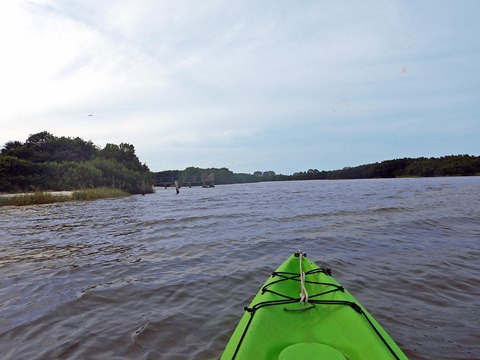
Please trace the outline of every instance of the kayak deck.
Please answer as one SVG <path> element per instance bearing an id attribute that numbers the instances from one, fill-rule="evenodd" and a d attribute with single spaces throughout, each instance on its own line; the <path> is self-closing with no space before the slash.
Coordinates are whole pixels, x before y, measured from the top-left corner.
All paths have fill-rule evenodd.
<path id="1" fill-rule="evenodd" d="M 329 270 L 321 268 L 299 253 L 290 257 L 275 271 L 255 297 L 238 324 L 223 354 L 221 359 L 279 359 L 310 358 L 347 360 L 378 359 L 408 359 L 380 325 L 354 297 L 331 276 Z M 305 289 L 309 300 L 305 303 L 300 303 L 302 285 Z M 303 282 L 300 273 L 300 269 L 305 273 Z"/>

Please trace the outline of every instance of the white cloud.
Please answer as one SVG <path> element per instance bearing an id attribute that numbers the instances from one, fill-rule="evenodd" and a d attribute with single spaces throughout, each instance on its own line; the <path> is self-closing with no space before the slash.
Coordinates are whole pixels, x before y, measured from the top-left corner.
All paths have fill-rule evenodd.
<path id="1" fill-rule="evenodd" d="M 2 23 L 2 35 L 9 39 L 6 46 L 8 50 L 1 60 L 1 77 L 6 80 L 1 85 L 1 96 L 5 100 L 1 115 L 5 118 L 25 118 L 73 108 L 78 111 L 88 112 L 91 103 L 96 107 L 101 103 L 121 103 L 129 94 L 146 89 L 154 83 L 157 87 L 162 86 L 162 80 L 158 76 L 153 83 L 150 78 L 152 67 L 141 67 L 149 61 L 142 53 L 123 43 L 119 43 L 81 22 L 46 9 L 17 4 L 1 10 L 5 19 L 11 20 Z M 15 37 L 4 36 L 9 33 L 14 33 Z"/>
<path id="2" fill-rule="evenodd" d="M 293 128 L 312 141 L 312 128 L 337 137 L 341 132 L 392 137 L 391 129 L 408 130 L 411 119 L 431 118 L 423 121 L 425 125 L 441 114 L 463 113 L 464 124 L 471 123 L 468 111 L 460 112 L 461 108 L 471 108 L 479 73 L 471 60 L 476 57 L 470 53 L 455 59 L 449 49 L 465 48 L 469 40 L 475 50 L 480 46 L 472 35 L 467 41 L 459 15 L 466 11 L 456 8 L 450 16 L 451 6 L 440 5 L 431 15 L 437 25 L 426 25 L 429 17 L 428 6 L 377 1 L 337 3 L 333 2 L 312 2 L 297 4 L 285 1 L 270 3 L 235 1 L 196 2 L 192 1 L 75 1 L 51 0 L 51 1 L 0 2 L 0 40 L 3 45 L 0 67 L 1 128 L 0 143 L 14 139 L 22 140 L 35 131 L 48 130 L 57 135 L 81 136 L 99 143 L 127 141 L 143 149 L 201 148 L 207 143 L 234 149 L 269 142 L 267 146 L 278 148 L 278 141 L 285 141 Z M 454 32 L 460 36 L 462 45 L 442 44 L 442 38 L 451 41 Z M 306 150 L 311 144 L 296 142 L 291 145 Z M 452 26 L 448 29 L 439 29 L 443 18 Z M 240 151 L 232 151 L 232 156 L 239 156 Z"/>

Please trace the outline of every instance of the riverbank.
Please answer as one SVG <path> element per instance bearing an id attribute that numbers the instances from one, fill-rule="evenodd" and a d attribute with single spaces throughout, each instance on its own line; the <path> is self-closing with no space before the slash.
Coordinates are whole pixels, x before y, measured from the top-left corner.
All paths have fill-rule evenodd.
<path id="1" fill-rule="evenodd" d="M 4 194 L 0 195 L 0 206 L 23 206 L 41 204 L 45 204 L 72 201 L 87 201 L 92 200 L 123 197 L 129 195 L 129 194 L 119 189 L 103 187 L 100 188 L 88 189 L 73 191 L 58 191 L 50 192 L 42 191 L 31 193 L 9 194 Z"/>

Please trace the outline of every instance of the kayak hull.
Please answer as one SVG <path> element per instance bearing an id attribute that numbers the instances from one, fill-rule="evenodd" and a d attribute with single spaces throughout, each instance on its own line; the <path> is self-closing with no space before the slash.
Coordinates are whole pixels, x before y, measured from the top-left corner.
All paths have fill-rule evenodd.
<path id="1" fill-rule="evenodd" d="M 257 294 L 241 319 L 229 341 L 221 359 L 281 359 L 306 358 L 302 354 L 310 358 L 347 360 L 408 359 L 402 351 L 381 326 L 355 298 L 334 279 L 327 270 L 322 269 L 301 254 L 297 253 L 288 258 L 271 276 Z M 302 272 L 305 272 L 304 286 L 308 295 L 308 303 L 300 303 L 301 282 L 300 275 L 300 263 Z"/>

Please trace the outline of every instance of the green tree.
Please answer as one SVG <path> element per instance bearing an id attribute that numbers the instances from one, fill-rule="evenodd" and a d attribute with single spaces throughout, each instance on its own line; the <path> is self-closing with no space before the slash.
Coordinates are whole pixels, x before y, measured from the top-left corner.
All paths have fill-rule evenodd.
<path id="1" fill-rule="evenodd" d="M 90 141 L 85 141 L 80 138 L 56 137 L 48 132 L 44 131 L 29 136 L 26 142 L 10 141 L 6 143 L 0 154 L 0 191 L 17 191 L 35 189 L 43 189 L 60 190 L 102 186 L 106 185 L 119 188 L 128 192 L 139 192 L 142 187 L 151 192 L 152 176 L 147 165 L 140 163 L 133 145 L 125 143 L 119 145 L 109 144 L 101 151 Z"/>

